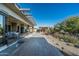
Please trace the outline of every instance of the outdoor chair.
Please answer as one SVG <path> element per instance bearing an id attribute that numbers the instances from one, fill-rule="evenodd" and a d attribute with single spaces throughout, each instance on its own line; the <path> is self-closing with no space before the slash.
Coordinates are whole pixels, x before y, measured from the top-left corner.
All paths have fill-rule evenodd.
<path id="1" fill-rule="evenodd" d="M 10 39 L 13 38 L 18 38 L 19 37 L 19 33 L 15 32 L 8 32 L 5 34 L 6 38 Z"/>
<path id="2" fill-rule="evenodd" d="M 7 32 L 5 35 L 5 40 L 6 38 L 5 42 L 6 40 L 6 44 L 8 44 L 8 41 L 13 40 L 18 41 L 20 37 L 19 34 L 20 33 L 14 32 Z"/>

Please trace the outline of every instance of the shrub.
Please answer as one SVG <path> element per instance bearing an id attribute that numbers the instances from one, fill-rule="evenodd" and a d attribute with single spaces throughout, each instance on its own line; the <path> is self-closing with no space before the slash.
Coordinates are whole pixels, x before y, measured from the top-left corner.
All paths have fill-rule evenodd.
<path id="1" fill-rule="evenodd" d="M 79 44 L 79 40 L 75 38 L 70 35 L 64 35 L 56 33 L 55 32 L 54 37 L 55 37 L 60 39 L 61 41 L 61 39 L 66 42 L 68 42 L 74 44 Z"/>

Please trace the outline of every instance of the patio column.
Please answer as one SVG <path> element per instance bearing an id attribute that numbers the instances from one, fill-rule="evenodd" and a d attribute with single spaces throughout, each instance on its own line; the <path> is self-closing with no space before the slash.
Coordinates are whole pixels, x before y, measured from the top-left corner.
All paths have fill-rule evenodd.
<path id="1" fill-rule="evenodd" d="M 33 27 L 31 25 L 29 28 L 30 33 L 31 32 L 33 32 Z"/>
<path id="2" fill-rule="evenodd" d="M 16 32 L 20 33 L 20 25 L 18 23 L 16 27 L 18 28 L 16 28 Z"/>
<path id="3" fill-rule="evenodd" d="M 19 25 L 19 33 L 21 33 L 21 25 Z"/>
<path id="4" fill-rule="evenodd" d="M 24 25 L 22 23 L 20 29 L 21 29 L 21 33 L 24 33 Z"/>

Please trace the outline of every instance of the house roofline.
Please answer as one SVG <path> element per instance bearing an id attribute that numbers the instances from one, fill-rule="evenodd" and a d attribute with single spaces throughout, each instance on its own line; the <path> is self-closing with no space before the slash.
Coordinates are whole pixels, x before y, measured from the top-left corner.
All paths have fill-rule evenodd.
<path id="1" fill-rule="evenodd" d="M 29 26 L 31 23 L 31 26 L 35 26 L 36 24 L 34 20 L 35 19 L 29 20 L 26 16 L 26 14 L 25 16 L 22 12 L 21 14 L 20 8 L 16 5 L 18 4 L 12 3 L 2 3 L 9 8 L 22 18 L 29 23 Z"/>

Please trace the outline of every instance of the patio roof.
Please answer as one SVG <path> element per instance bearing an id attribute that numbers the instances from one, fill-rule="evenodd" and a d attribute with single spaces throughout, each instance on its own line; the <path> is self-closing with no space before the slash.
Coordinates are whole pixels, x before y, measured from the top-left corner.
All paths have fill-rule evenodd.
<path id="1" fill-rule="evenodd" d="M 23 19 L 27 22 L 29 23 L 29 25 L 33 26 L 37 24 L 35 23 L 34 19 L 29 20 L 29 18 L 25 17 L 29 15 L 26 15 L 21 12 L 19 7 L 15 5 L 17 4 L 14 3 L 4 3 L 4 5 L 11 9 L 13 11 Z"/>

